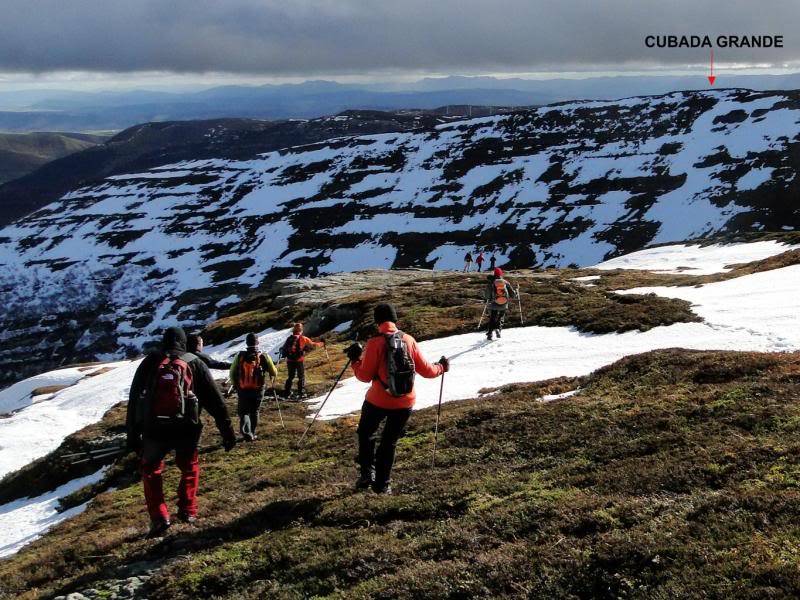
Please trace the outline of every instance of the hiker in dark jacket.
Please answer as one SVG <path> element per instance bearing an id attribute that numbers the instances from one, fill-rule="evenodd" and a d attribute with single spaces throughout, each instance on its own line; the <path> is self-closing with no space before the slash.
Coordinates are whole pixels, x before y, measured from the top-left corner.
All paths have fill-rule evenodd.
<path id="1" fill-rule="evenodd" d="M 180 327 L 165 329 L 161 350 L 150 353 L 142 361 L 136 371 L 131 385 L 127 413 L 127 446 L 140 454 L 140 468 L 146 502 L 151 521 L 150 537 L 162 535 L 170 525 L 170 516 L 163 494 L 162 474 L 165 457 L 171 450 L 175 450 L 175 461 L 182 474 L 178 488 L 178 518 L 185 522 L 193 522 L 197 515 L 197 493 L 199 478 L 198 445 L 202 429 L 200 414 L 204 408 L 213 417 L 223 439 L 223 445 L 227 452 L 236 445 L 235 434 L 221 393 L 204 362 L 186 351 L 186 334 Z"/>
<path id="2" fill-rule="evenodd" d="M 473 257 L 471 253 L 467 252 L 464 258 L 465 263 L 464 267 L 463 272 L 469 272 L 471 268 L 473 261 Z"/>
<path id="3" fill-rule="evenodd" d="M 263 400 L 268 374 L 273 383 L 277 375 L 277 370 L 269 354 L 259 352 L 257 336 L 253 333 L 248 333 L 246 337 L 246 350 L 239 352 L 230 367 L 230 381 L 238 396 L 238 404 L 237 408 L 239 416 L 241 433 L 245 440 L 250 441 L 257 439 L 256 429 L 258 424 L 259 412 Z"/>
<path id="4" fill-rule="evenodd" d="M 286 359 L 287 369 L 287 378 L 284 388 L 284 396 L 288 398 L 291 392 L 292 383 L 296 375 L 297 378 L 297 391 L 296 398 L 299 400 L 305 396 L 305 356 L 314 349 L 325 345 L 324 341 L 317 342 L 303 335 L 303 323 L 294 323 L 292 335 L 285 342 L 281 350 L 281 356 Z"/>
<path id="5" fill-rule="evenodd" d="M 359 381 L 370 384 L 362 408 L 358 428 L 360 476 L 356 483 L 356 489 L 365 490 L 371 487 L 376 494 L 391 494 L 390 478 L 395 456 L 396 444 L 403 434 L 416 398 L 416 392 L 411 381 L 410 391 L 402 395 L 393 395 L 389 390 L 389 379 L 387 350 L 390 340 L 397 336 L 402 338 L 408 355 L 411 359 L 416 373 L 426 378 L 435 378 L 449 370 L 449 361 L 444 356 L 436 363 L 431 363 L 426 360 L 413 337 L 399 331 L 396 325 L 397 313 L 391 304 L 380 304 L 374 308 L 374 319 L 378 329 L 378 335 L 370 339 L 363 350 L 360 344 L 354 344 L 345 351 L 351 361 L 353 372 Z M 385 420 L 382 432 L 378 436 L 378 429 Z"/>
<path id="6" fill-rule="evenodd" d="M 204 344 L 203 338 L 198 334 L 189 334 L 187 337 L 187 350 L 203 361 L 210 369 L 225 370 L 229 370 L 232 364 L 213 359 L 211 356 L 203 352 Z"/>
<path id="7" fill-rule="evenodd" d="M 500 338 L 505 316 L 509 306 L 510 299 L 516 298 L 516 294 L 514 290 L 503 277 L 503 271 L 499 268 L 495 268 L 492 275 L 488 278 L 488 282 L 484 292 L 484 299 L 489 305 L 490 314 L 487 329 L 487 339 L 492 340 L 494 332 Z"/>
<path id="8" fill-rule="evenodd" d="M 489 269 L 493 272 L 495 270 L 497 261 L 496 257 L 493 253 L 490 259 L 490 265 Z"/>

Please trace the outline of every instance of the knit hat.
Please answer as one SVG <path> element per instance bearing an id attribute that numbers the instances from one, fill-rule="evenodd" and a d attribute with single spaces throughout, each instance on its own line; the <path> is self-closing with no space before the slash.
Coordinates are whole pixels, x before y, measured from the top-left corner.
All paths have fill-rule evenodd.
<path id="1" fill-rule="evenodd" d="M 501 268 L 497 267 L 496 267 L 493 272 L 494 276 L 497 277 L 503 277 L 503 272 Z"/>
<path id="2" fill-rule="evenodd" d="M 186 335 L 184 331 L 181 327 L 171 327 L 164 330 L 162 341 L 162 349 L 166 352 L 175 351 L 186 352 Z"/>
<path id="3" fill-rule="evenodd" d="M 376 306 L 374 310 L 374 319 L 376 324 L 387 322 L 397 323 L 397 314 L 395 308 L 390 304 L 383 303 Z"/>
<path id="4" fill-rule="evenodd" d="M 299 322 L 298 322 L 294 324 L 293 329 L 293 333 L 296 334 L 300 334 L 303 330 L 303 324 Z"/>
<path id="5" fill-rule="evenodd" d="M 253 333 L 248 333 L 246 337 L 246 346 L 249 348 L 254 348 L 258 347 L 258 340 L 257 336 Z"/>

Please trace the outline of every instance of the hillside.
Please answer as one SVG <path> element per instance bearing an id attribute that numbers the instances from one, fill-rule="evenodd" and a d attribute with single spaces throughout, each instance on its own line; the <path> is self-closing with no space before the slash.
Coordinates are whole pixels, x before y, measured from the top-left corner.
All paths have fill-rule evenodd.
<path id="1" fill-rule="evenodd" d="M 321 396 L 304 405 L 282 404 L 286 430 L 280 428 L 274 401 L 264 405 L 262 439 L 224 454 L 210 422 L 202 441 L 201 521 L 195 526 L 175 526 L 163 540 L 143 540 L 146 520 L 132 456 L 73 464 L 63 454 L 104 446 L 120 439 L 126 389 L 136 361 L 78 367 L 20 386 L 32 404 L 1 420 L 0 553 L 0 597 L 41 598 L 78 593 L 88 598 L 303 597 L 400 598 L 424 589 L 427 597 L 734 597 L 791 597 L 800 591 L 794 535 L 797 502 L 795 430 L 800 414 L 797 390 L 800 354 L 784 351 L 800 344 L 795 321 L 800 299 L 800 249 L 763 240 L 749 244 L 661 247 L 586 269 L 509 274 L 520 287 L 525 327 L 511 313 L 502 339 L 487 345 L 475 328 L 484 276 L 420 271 L 369 272 L 276 282 L 271 290 L 235 306 L 205 330 L 213 356 L 226 360 L 241 347 L 244 331 L 261 328 L 264 348 L 273 351 L 288 334 L 282 327 L 299 317 L 328 339 L 329 357 L 320 350 L 309 356 L 310 388 L 321 395 L 344 364 L 342 349 L 354 338 L 369 336 L 371 306 L 386 299 L 397 303 L 401 326 L 418 337 L 427 356 L 449 355 L 437 464 L 430 465 L 438 381 L 418 381 L 420 400 L 398 454 L 394 497 L 352 492 L 355 415 L 365 390 L 350 377 L 335 390 L 305 446 L 296 443 Z M 168 469 L 167 486 L 175 485 L 175 468 Z"/>
<path id="2" fill-rule="evenodd" d="M 464 252 L 477 246 L 494 250 L 502 265 L 522 267 L 586 265 L 652 244 L 718 234 L 786 230 L 798 225 L 793 200 L 797 192 L 798 94 L 722 90 L 603 102 L 578 102 L 441 125 L 431 129 L 344 138 L 270 152 L 253 159 L 198 159 L 108 178 L 104 182 L 70 191 L 61 200 L 0 231 L 0 302 L 9 309 L 0 318 L 8 342 L 0 359 L 5 371 L 20 375 L 22 349 L 29 358 L 31 334 L 41 338 L 33 351 L 47 364 L 133 354 L 167 321 L 198 328 L 252 292 L 282 277 L 386 267 L 458 268 Z M 34 290 L 35 304 L 20 296 L 22 289 Z M 332 121 L 345 123 L 353 117 L 343 114 Z"/>
<path id="3" fill-rule="evenodd" d="M 6 225 L 58 199 L 69 191 L 91 184 L 97 184 L 109 176 L 143 170 L 179 161 L 213 158 L 244 160 L 256 158 L 259 154 L 293 145 L 309 143 L 342 136 L 430 128 L 449 119 L 431 114 L 397 113 L 374 111 L 350 111 L 347 118 L 326 117 L 311 120 L 267 121 L 247 119 L 226 119 L 155 122 L 140 124 L 120 132 L 103 145 L 53 162 L 19 180 L 0 186 L 1 225 Z"/>
<path id="4" fill-rule="evenodd" d="M 107 139 L 105 136 L 75 133 L 40 133 L 14 134 L 0 133 L 0 184 L 22 177 L 32 172 L 44 164 L 102 143 Z"/>

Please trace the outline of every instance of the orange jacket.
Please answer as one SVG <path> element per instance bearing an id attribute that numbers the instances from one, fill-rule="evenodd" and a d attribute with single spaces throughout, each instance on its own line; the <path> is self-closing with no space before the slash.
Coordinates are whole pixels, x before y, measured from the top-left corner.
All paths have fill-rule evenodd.
<path id="1" fill-rule="evenodd" d="M 366 394 L 366 400 L 377 407 L 389 409 L 411 408 L 415 404 L 416 392 L 412 389 L 411 393 L 398 397 L 394 397 L 385 390 L 379 379 L 385 382 L 389 379 L 386 361 L 386 342 L 383 336 L 398 331 L 396 324 L 389 322 L 384 322 L 379 327 L 380 336 L 373 337 L 367 343 L 361 358 L 351 364 L 357 380 L 367 383 L 372 383 Z M 416 341 L 410 336 L 404 333 L 404 338 L 415 366 L 415 372 L 426 378 L 435 378 L 443 373 L 443 368 L 440 364 L 428 362 L 421 353 Z"/>
<path id="2" fill-rule="evenodd" d="M 324 346 L 324 342 L 316 342 L 307 337 L 303 335 L 298 336 L 295 334 L 292 335 L 295 337 L 299 337 L 299 349 L 303 353 L 298 360 L 291 360 L 287 358 L 287 362 L 304 362 L 306 349 L 309 345 L 316 348 Z M 294 345 L 294 341 L 291 343 Z"/>

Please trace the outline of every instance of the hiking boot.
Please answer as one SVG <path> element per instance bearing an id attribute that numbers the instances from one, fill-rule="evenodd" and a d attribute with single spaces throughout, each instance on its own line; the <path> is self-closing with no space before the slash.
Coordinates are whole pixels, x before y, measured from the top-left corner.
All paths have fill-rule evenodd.
<path id="1" fill-rule="evenodd" d="M 498 339 L 502 338 L 501 337 L 501 331 L 499 330 L 497 330 L 496 333 Z"/>
<path id="2" fill-rule="evenodd" d="M 147 538 L 150 539 L 161 537 L 164 535 L 171 525 L 171 522 L 167 519 L 159 519 L 151 522 L 151 527 L 147 535 Z"/>
<path id="3" fill-rule="evenodd" d="M 249 433 L 243 433 L 243 440 L 249 442 L 254 441 L 255 437 L 253 434 Z"/>
<path id="4" fill-rule="evenodd" d="M 390 483 L 380 484 L 373 482 L 372 489 L 375 494 L 384 495 L 392 495 L 392 488 Z"/>
<path id="5" fill-rule="evenodd" d="M 357 479 L 355 486 L 356 491 L 364 491 L 368 489 L 373 486 L 374 482 L 371 478 L 366 477 L 362 476 Z"/>
<path id="6" fill-rule="evenodd" d="M 486 334 L 488 335 L 486 336 L 488 341 L 492 341 L 493 337 L 491 332 Z"/>
<path id="7" fill-rule="evenodd" d="M 182 511 L 178 512 L 178 519 L 183 523 L 190 524 L 194 524 L 198 519 L 197 515 L 192 515 Z"/>

